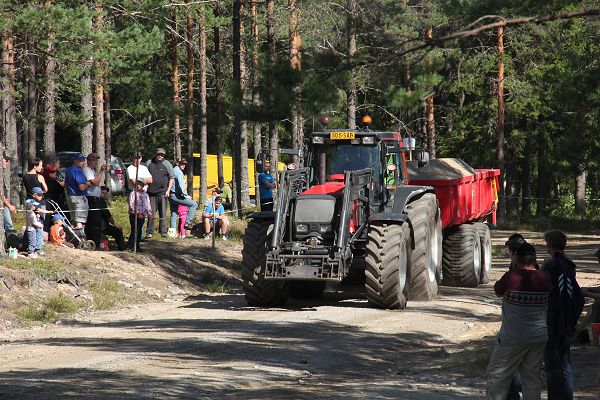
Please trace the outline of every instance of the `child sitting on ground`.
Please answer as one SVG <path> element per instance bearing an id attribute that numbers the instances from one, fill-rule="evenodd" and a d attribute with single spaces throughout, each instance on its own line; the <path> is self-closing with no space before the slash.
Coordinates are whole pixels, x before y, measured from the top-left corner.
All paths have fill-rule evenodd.
<path id="1" fill-rule="evenodd" d="M 57 246 L 73 248 L 75 247 L 72 243 L 66 242 L 66 235 L 65 231 L 63 227 L 63 223 L 64 217 L 59 214 L 55 214 L 52 218 L 53 224 L 50 229 L 49 239 L 51 243 Z"/>
<path id="2" fill-rule="evenodd" d="M 27 249 L 29 258 L 38 258 L 38 256 L 44 256 L 45 252 L 43 251 L 44 239 L 43 223 L 40 215 L 36 212 L 37 208 L 40 204 L 33 199 L 28 199 L 25 201 L 26 213 L 26 231 L 28 242 L 28 247 Z"/>

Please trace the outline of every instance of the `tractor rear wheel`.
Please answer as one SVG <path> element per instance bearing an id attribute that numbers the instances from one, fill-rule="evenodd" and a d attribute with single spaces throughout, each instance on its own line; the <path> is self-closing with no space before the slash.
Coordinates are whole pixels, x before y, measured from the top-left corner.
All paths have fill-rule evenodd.
<path id="1" fill-rule="evenodd" d="M 242 263 L 242 272 L 243 286 L 247 303 L 251 306 L 278 306 L 284 304 L 287 299 L 289 292 L 289 286 L 287 281 L 269 281 L 264 278 L 266 263 L 267 246 L 272 236 L 269 229 L 273 225 L 271 221 L 253 220 L 248 223 L 244 237 L 242 254 L 243 258 Z"/>
<path id="2" fill-rule="evenodd" d="M 443 248 L 443 284 L 448 286 L 471 287 L 475 287 L 480 283 L 481 263 L 481 244 L 479 234 L 474 225 L 470 224 L 461 224 L 450 231 L 444 239 Z"/>
<path id="3" fill-rule="evenodd" d="M 367 240 L 365 263 L 365 284 L 367 300 L 373 306 L 390 309 L 402 309 L 406 307 L 408 296 L 409 260 L 410 256 L 409 229 L 407 225 L 374 223 L 369 228 Z"/>
<path id="4" fill-rule="evenodd" d="M 326 287 L 326 281 L 294 281 L 290 283 L 290 293 L 291 297 L 302 299 L 311 299 L 322 298 Z"/>
<path id="5" fill-rule="evenodd" d="M 409 299 L 425 301 L 433 300 L 437 297 L 442 270 L 442 233 L 440 216 L 435 195 L 426 193 L 424 196 L 406 206 L 406 212 L 412 224 L 414 240 L 414 248 L 411 254 L 410 270 Z"/>
<path id="6" fill-rule="evenodd" d="M 489 228 L 487 224 L 483 223 L 474 223 L 475 228 L 476 228 L 479 235 L 481 248 L 481 264 L 480 283 L 485 284 L 489 282 L 490 278 L 492 262 L 492 252 L 491 237 Z"/>

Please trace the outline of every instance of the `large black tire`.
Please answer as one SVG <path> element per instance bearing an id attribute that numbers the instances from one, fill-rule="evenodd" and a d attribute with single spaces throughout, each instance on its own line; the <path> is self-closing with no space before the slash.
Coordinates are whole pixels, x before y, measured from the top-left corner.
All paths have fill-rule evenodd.
<path id="1" fill-rule="evenodd" d="M 480 283 L 481 261 L 481 246 L 478 232 L 472 224 L 463 224 L 456 227 L 449 232 L 444 239 L 443 246 L 443 284 L 448 286 L 469 287 L 475 287 Z"/>
<path id="2" fill-rule="evenodd" d="M 272 226 L 272 221 L 253 220 L 248 223 L 244 237 L 242 254 L 243 258 L 242 263 L 242 272 L 243 286 L 247 303 L 251 306 L 263 307 L 278 306 L 284 304 L 288 297 L 289 293 L 289 286 L 287 281 L 272 281 L 264 279 L 266 260 L 267 246 L 272 236 L 268 228 Z"/>
<path id="3" fill-rule="evenodd" d="M 402 309 L 406 307 L 409 285 L 409 261 L 410 257 L 409 230 L 408 226 L 404 224 L 400 225 L 396 224 L 373 223 L 369 228 L 367 241 L 365 263 L 365 284 L 367 300 L 373 306 L 390 309 Z"/>
<path id="4" fill-rule="evenodd" d="M 322 298 L 326 287 L 326 281 L 294 281 L 290 283 L 290 296 L 301 299 L 313 299 Z"/>
<path id="5" fill-rule="evenodd" d="M 490 278 L 492 263 L 492 251 L 491 236 L 489 228 L 487 224 L 483 223 L 473 223 L 478 233 L 480 239 L 481 253 L 481 264 L 480 283 L 485 284 L 489 282 Z"/>
<path id="6" fill-rule="evenodd" d="M 435 195 L 426 193 L 423 197 L 407 205 L 405 210 L 412 224 L 414 240 L 414 248 L 411 252 L 409 294 L 409 300 L 416 300 L 425 301 L 434 300 L 437 296 L 442 273 L 442 235 L 440 215 Z"/>

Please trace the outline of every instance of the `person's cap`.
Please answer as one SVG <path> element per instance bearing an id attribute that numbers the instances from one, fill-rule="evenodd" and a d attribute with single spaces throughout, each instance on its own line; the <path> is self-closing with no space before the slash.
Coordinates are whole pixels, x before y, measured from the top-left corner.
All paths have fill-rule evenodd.
<path id="1" fill-rule="evenodd" d="M 44 190 L 43 192 L 42 188 L 38 187 L 34 187 L 33 189 L 32 187 L 32 194 L 39 194 L 43 195 L 44 194 Z"/>
<path id="2" fill-rule="evenodd" d="M 33 206 L 38 206 L 39 204 L 38 202 L 33 199 L 27 199 L 24 204 L 28 207 Z"/>
<path id="3" fill-rule="evenodd" d="M 138 184 L 145 185 L 146 183 L 144 178 L 138 178 L 136 182 Z"/>
<path id="4" fill-rule="evenodd" d="M 52 217 L 52 221 L 64 220 L 64 217 L 60 214 L 54 214 Z"/>
<path id="5" fill-rule="evenodd" d="M 159 148 L 156 150 L 156 154 L 164 154 L 162 155 L 166 154 L 166 152 L 164 148 Z"/>
<path id="6" fill-rule="evenodd" d="M 521 245 L 517 247 L 516 251 L 516 255 L 518 256 L 522 256 L 535 255 L 536 253 L 534 246 L 526 242 L 525 242 L 521 244 Z"/>
<path id="7" fill-rule="evenodd" d="M 218 203 L 222 202 L 222 198 L 220 196 L 216 196 L 218 197 L 215 197 L 215 202 L 220 202 Z"/>
<path id="8" fill-rule="evenodd" d="M 99 158 L 97 154 L 95 153 L 90 153 L 87 157 L 88 160 L 97 159 Z"/>
<path id="9" fill-rule="evenodd" d="M 137 151 L 139 152 L 134 152 L 133 154 L 133 158 L 141 158 L 142 156 L 141 152 Z"/>
<path id="10" fill-rule="evenodd" d="M 74 161 L 85 161 L 86 159 L 86 157 L 81 153 L 77 153 L 73 158 Z"/>
<path id="11" fill-rule="evenodd" d="M 526 243 L 526 242 L 522 235 L 517 233 L 516 234 L 512 234 L 505 243 L 505 247 L 506 245 L 510 250 L 514 252 L 521 244 Z"/>
<path id="12" fill-rule="evenodd" d="M 4 160 L 11 161 L 13 160 L 13 156 L 12 158 L 5 150 L 3 153 L 3 156 Z"/>

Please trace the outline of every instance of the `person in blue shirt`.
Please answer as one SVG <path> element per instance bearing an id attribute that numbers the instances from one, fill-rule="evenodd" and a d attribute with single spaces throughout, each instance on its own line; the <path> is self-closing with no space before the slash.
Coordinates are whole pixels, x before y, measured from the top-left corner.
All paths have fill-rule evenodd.
<path id="1" fill-rule="evenodd" d="M 265 161 L 263 168 L 263 172 L 259 175 L 258 180 L 259 184 L 260 204 L 261 211 L 273 211 L 273 190 L 277 185 L 274 177 L 270 173 L 270 161 Z"/>
<path id="2" fill-rule="evenodd" d="M 71 214 L 70 216 L 71 222 L 75 223 L 75 228 L 80 229 L 84 226 L 87 221 L 89 207 L 87 197 L 87 189 L 92 185 L 85 176 L 82 169 L 86 158 L 83 154 L 79 153 L 73 157 L 73 165 L 67 169 L 65 179 L 66 184 L 67 202 Z"/>
<path id="3" fill-rule="evenodd" d="M 223 240 L 229 240 L 227 235 L 229 226 L 229 222 L 222 204 L 222 198 L 217 196 L 214 200 L 214 207 L 212 202 L 205 207 L 203 214 L 204 233 L 205 232 L 204 238 L 206 239 L 210 238 L 210 233 L 213 227 L 213 221 L 214 223 L 214 235 L 219 231 L 220 235 Z"/>
<path id="4" fill-rule="evenodd" d="M 187 166 L 187 161 L 183 158 L 182 158 L 177 161 L 177 165 L 174 169 L 174 181 L 170 196 L 171 210 L 171 216 L 170 225 L 172 229 L 177 229 L 178 223 L 178 206 L 183 205 L 188 207 L 188 212 L 184 228 L 191 231 L 195 214 L 198 207 L 198 202 L 194 201 L 187 191 L 187 182 L 183 172 Z"/>

